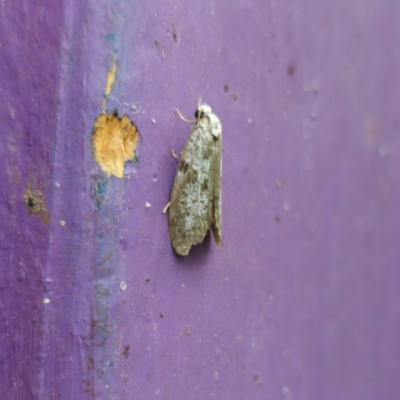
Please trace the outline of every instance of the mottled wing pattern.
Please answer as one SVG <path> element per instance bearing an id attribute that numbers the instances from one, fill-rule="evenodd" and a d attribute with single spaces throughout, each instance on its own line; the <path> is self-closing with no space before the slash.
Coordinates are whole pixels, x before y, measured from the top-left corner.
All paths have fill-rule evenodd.
<path id="1" fill-rule="evenodd" d="M 208 230 L 213 226 L 214 218 L 213 201 L 214 197 L 213 193 L 215 186 L 213 181 L 215 174 L 214 155 L 216 140 L 220 142 L 212 135 L 209 128 L 210 122 L 209 117 L 204 117 L 197 122 L 181 154 L 171 198 L 169 213 L 169 228 L 172 244 L 177 253 L 181 255 L 187 255 L 192 245 L 202 242 Z"/>

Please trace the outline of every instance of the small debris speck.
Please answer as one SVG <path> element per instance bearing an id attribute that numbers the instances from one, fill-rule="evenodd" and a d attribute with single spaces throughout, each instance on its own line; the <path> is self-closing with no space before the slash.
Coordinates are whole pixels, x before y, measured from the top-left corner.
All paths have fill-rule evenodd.
<path id="1" fill-rule="evenodd" d="M 287 71 L 288 75 L 293 76 L 295 72 L 296 68 L 295 64 L 293 63 L 291 63 L 288 68 Z"/>
<path id="2" fill-rule="evenodd" d="M 185 332 L 187 336 L 190 336 L 192 332 L 192 328 L 191 326 L 187 326 L 185 329 Z"/>
<path id="3" fill-rule="evenodd" d="M 124 349 L 123 354 L 125 358 L 128 358 L 129 354 L 130 345 L 129 344 L 125 346 Z"/>
<path id="4" fill-rule="evenodd" d="M 66 225 L 66 221 L 63 220 L 60 222 L 61 226 L 65 226 Z"/>
<path id="5" fill-rule="evenodd" d="M 122 281 L 120 285 L 120 288 L 123 292 L 126 291 L 127 287 L 127 283 L 123 281 Z"/>
<path id="6" fill-rule="evenodd" d="M 146 209 L 150 208 L 151 207 L 151 203 L 147 202 L 146 201 L 146 206 L 145 204 Z"/>
<path id="7" fill-rule="evenodd" d="M 50 299 L 48 298 L 44 298 L 43 301 L 44 304 L 49 304 L 50 303 Z"/>
<path id="8" fill-rule="evenodd" d="M 163 318 L 164 317 L 164 313 L 162 312 L 160 312 L 160 317 Z"/>
<path id="9" fill-rule="evenodd" d="M 258 374 L 255 374 L 254 377 L 254 379 L 257 384 L 257 385 L 261 385 L 262 382 Z"/>

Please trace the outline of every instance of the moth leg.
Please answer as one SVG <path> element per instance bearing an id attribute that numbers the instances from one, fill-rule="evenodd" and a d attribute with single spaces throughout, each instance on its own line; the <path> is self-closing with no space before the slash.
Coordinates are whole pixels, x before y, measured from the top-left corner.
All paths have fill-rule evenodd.
<path id="1" fill-rule="evenodd" d="M 194 124 L 198 121 L 194 120 L 189 120 L 187 119 L 182 115 L 178 109 L 175 109 L 180 118 L 184 121 L 191 124 Z"/>
<path id="2" fill-rule="evenodd" d="M 172 156 L 177 159 L 180 158 L 180 155 L 175 155 L 177 154 L 173 151 L 175 150 L 171 150 Z"/>
<path id="3" fill-rule="evenodd" d="M 168 209 L 169 208 L 171 203 L 169 201 L 168 204 L 164 207 L 163 211 L 164 215 Z"/>

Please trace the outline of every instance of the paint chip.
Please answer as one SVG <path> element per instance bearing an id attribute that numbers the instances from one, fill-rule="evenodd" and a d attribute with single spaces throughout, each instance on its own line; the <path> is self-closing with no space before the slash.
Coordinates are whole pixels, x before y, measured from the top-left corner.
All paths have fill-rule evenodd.
<path id="1" fill-rule="evenodd" d="M 107 78 L 106 88 L 105 95 L 108 96 L 111 92 L 112 89 L 115 82 L 116 75 L 117 71 L 115 55 L 114 57 L 111 70 L 109 70 Z"/>
<path id="2" fill-rule="evenodd" d="M 124 292 L 126 291 L 127 287 L 127 286 L 126 282 L 122 281 L 120 284 L 120 289 Z"/>
<path id="3" fill-rule="evenodd" d="M 50 303 L 50 299 L 46 298 L 44 298 L 43 301 L 44 304 L 49 304 Z"/>
<path id="4" fill-rule="evenodd" d="M 38 214 L 42 217 L 42 222 L 47 225 L 50 221 L 50 216 L 48 211 L 45 205 L 45 201 L 44 194 L 40 191 L 34 191 L 29 184 L 25 193 L 24 198 L 30 214 L 33 215 Z"/>
<path id="5" fill-rule="evenodd" d="M 137 163 L 137 149 L 140 138 L 140 134 L 137 128 L 127 115 L 123 115 L 121 119 L 118 116 L 118 112 L 114 111 L 113 115 L 105 113 L 100 115 L 95 122 L 93 132 L 93 138 L 94 158 L 99 164 L 102 170 L 109 176 L 113 175 L 119 178 L 123 178 L 125 162 L 131 160 Z"/>
<path id="6" fill-rule="evenodd" d="M 145 208 L 147 209 L 151 207 L 151 203 L 147 202 L 146 201 Z"/>
<path id="7" fill-rule="evenodd" d="M 114 53 L 112 65 L 111 69 L 108 72 L 107 76 L 106 89 L 104 94 L 103 103 L 103 109 L 105 112 L 107 104 L 107 99 L 111 92 L 113 88 L 115 81 L 117 72 L 116 55 L 115 53 Z"/>

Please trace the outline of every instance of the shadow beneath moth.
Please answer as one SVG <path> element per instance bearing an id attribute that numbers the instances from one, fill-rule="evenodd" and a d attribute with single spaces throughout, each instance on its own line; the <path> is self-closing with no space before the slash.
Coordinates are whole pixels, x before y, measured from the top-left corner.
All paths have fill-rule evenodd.
<path id="1" fill-rule="evenodd" d="M 194 124 L 194 128 L 181 154 L 169 206 L 169 231 L 172 244 L 177 254 L 184 256 L 188 254 L 192 246 L 201 243 L 204 239 L 209 229 L 213 231 L 214 240 L 218 246 L 222 242 L 221 224 L 221 185 L 222 163 L 222 126 L 218 118 L 209 106 L 200 104 L 195 114 L 196 121 L 186 121 Z"/>

